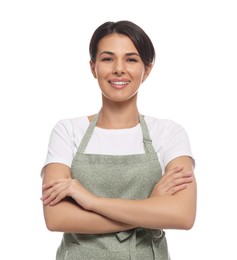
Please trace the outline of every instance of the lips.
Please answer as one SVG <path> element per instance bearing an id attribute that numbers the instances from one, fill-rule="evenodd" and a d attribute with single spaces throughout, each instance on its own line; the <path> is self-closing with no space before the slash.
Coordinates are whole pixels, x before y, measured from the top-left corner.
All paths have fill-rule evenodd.
<path id="1" fill-rule="evenodd" d="M 130 82 L 131 81 L 125 80 L 120 80 L 114 79 L 116 80 L 110 80 L 109 82 L 111 86 L 117 89 L 121 89 L 127 86 Z"/>

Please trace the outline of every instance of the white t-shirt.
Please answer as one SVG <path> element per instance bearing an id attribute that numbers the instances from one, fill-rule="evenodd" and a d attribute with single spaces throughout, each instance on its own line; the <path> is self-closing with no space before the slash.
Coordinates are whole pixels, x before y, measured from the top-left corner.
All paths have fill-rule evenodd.
<path id="1" fill-rule="evenodd" d="M 185 130 L 182 126 L 171 120 L 161 119 L 146 116 L 144 117 L 148 127 L 153 146 L 158 155 L 159 161 L 164 172 L 165 166 L 173 159 L 180 156 L 189 156 L 193 158 L 191 151 L 189 139 Z M 89 119 L 85 116 L 61 120 L 55 125 L 51 133 L 48 147 L 48 151 L 44 166 L 50 163 L 61 163 L 70 167 L 74 156 L 89 124 Z M 142 137 L 142 131 L 139 124 L 131 128 L 121 129 L 106 129 L 95 127 L 93 134 L 86 148 L 85 153 L 118 155 L 137 154 L 145 153 L 144 152 Z"/>

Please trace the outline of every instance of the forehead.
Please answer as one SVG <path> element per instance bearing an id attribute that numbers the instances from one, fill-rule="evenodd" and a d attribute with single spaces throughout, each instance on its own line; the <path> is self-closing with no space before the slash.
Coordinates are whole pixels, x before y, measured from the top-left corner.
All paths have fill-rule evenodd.
<path id="1" fill-rule="evenodd" d="M 123 34 L 121 34 L 113 33 L 115 34 L 111 34 L 107 35 L 100 40 L 98 44 L 98 53 L 105 51 L 109 51 L 114 53 L 119 52 L 138 52 L 135 46 L 129 37 Z"/>

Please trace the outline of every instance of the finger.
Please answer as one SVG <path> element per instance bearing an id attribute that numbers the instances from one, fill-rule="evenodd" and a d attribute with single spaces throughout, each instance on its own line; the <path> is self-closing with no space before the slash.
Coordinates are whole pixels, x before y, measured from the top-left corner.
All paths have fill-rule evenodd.
<path id="1" fill-rule="evenodd" d="M 63 192 L 67 188 L 67 184 L 64 182 L 63 183 L 59 183 L 55 185 L 49 189 L 44 192 L 42 197 L 41 198 L 44 203 L 44 204 L 48 204 L 52 201 L 56 199 L 55 198 L 59 196 L 59 194 Z"/>
<path id="2" fill-rule="evenodd" d="M 44 194 L 43 195 L 41 198 L 41 199 L 45 205 L 48 204 L 53 200 L 54 200 L 57 195 L 57 193 L 53 191 L 49 191 L 51 192 L 48 192 Z"/>
<path id="3" fill-rule="evenodd" d="M 169 188 L 168 194 L 173 195 L 182 190 L 186 189 L 188 186 L 187 184 L 183 184 L 181 185 L 180 185 L 173 187 L 170 189 Z"/>
<path id="4" fill-rule="evenodd" d="M 68 179 L 66 178 L 61 178 L 63 179 L 59 179 L 46 183 L 45 182 L 42 186 L 42 190 L 46 190 L 52 187 L 52 186 L 56 186 L 54 185 L 68 181 Z"/>
<path id="5" fill-rule="evenodd" d="M 53 192 L 51 195 L 43 200 L 44 205 L 54 205 L 56 204 L 65 197 L 63 194 L 64 192 L 59 193 Z"/>
<path id="6" fill-rule="evenodd" d="M 166 177 L 166 183 L 171 182 L 176 179 L 180 179 L 191 178 L 193 177 L 193 173 L 190 171 L 186 171 L 188 172 L 178 172 L 173 174 Z"/>
<path id="7" fill-rule="evenodd" d="M 42 185 L 42 192 L 44 192 L 48 189 L 50 189 L 53 185 L 52 181 L 51 183 L 46 183 Z"/>
<path id="8" fill-rule="evenodd" d="M 181 177 L 182 178 L 186 178 L 193 177 L 193 172 L 192 171 L 189 171 L 185 172 L 181 172 L 177 173 L 179 179 Z"/>
<path id="9" fill-rule="evenodd" d="M 67 194 L 65 190 L 63 191 L 56 196 L 54 200 L 50 201 L 49 205 L 52 206 L 56 205 L 58 203 L 66 197 L 67 197 Z"/>
<path id="10" fill-rule="evenodd" d="M 177 166 L 166 172 L 165 171 L 165 175 L 171 175 L 175 173 L 181 172 L 182 171 L 184 167 L 181 165 L 179 165 Z"/>
<path id="11" fill-rule="evenodd" d="M 191 177 L 184 177 L 186 178 L 181 178 L 173 179 L 172 181 L 168 182 L 166 186 L 166 190 L 168 191 L 173 188 L 177 187 L 181 185 L 185 185 L 192 182 L 193 180 L 193 178 Z"/>
<path id="12" fill-rule="evenodd" d="M 164 188 L 165 189 L 169 188 L 178 184 L 178 185 L 182 183 L 189 182 L 190 182 L 191 179 L 188 179 L 194 177 L 192 171 L 188 171 L 186 172 L 175 172 L 177 173 L 172 172 L 172 175 L 170 171 L 169 174 L 170 175 L 163 175 L 156 185 L 155 184 L 155 189 L 159 189 L 160 190 Z M 180 179 L 181 180 L 177 182 L 178 179 Z M 185 182 L 186 177 L 187 179 Z"/>

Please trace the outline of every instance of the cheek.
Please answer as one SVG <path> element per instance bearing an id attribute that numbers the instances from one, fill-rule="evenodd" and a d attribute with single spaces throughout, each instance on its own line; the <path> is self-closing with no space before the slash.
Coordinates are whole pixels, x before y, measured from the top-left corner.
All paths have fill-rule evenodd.
<path id="1" fill-rule="evenodd" d="M 143 81 L 144 75 L 144 70 L 137 70 L 134 74 L 133 72 L 133 76 L 136 81 L 141 82 Z"/>
<path id="2" fill-rule="evenodd" d="M 145 73 L 145 68 L 139 64 L 140 65 L 135 66 L 127 67 L 127 73 L 129 74 L 135 79 L 139 80 L 143 78 Z"/>
<path id="3" fill-rule="evenodd" d="M 97 78 L 102 78 L 107 77 L 105 76 L 111 73 L 111 68 L 108 66 L 98 66 L 96 67 L 95 68 L 95 72 L 97 76 Z"/>

